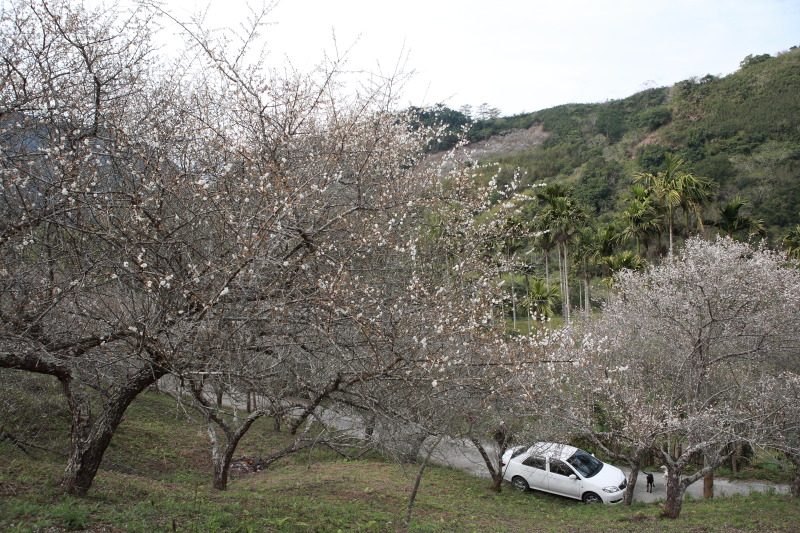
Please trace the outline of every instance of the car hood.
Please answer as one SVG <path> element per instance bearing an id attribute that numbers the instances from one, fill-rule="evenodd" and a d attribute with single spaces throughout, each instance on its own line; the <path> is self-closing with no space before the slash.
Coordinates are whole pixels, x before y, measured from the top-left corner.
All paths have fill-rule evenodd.
<path id="1" fill-rule="evenodd" d="M 586 479 L 601 487 L 614 486 L 620 486 L 625 479 L 624 473 L 618 468 L 612 465 L 604 464 L 602 469 L 594 476 Z"/>

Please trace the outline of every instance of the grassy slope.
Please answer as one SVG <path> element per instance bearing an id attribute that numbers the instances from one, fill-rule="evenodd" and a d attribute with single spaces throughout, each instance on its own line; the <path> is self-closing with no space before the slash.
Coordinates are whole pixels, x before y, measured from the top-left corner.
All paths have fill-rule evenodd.
<path id="1" fill-rule="evenodd" d="M 0 443 L 0 531 L 27 531 L 40 529 L 106 531 L 313 531 L 397 531 L 416 468 L 382 462 L 378 459 L 346 461 L 326 451 L 299 454 L 262 472 L 233 479 L 227 492 L 221 493 L 210 490 L 210 465 L 203 428 L 189 422 L 168 397 L 148 393 L 136 401 L 129 410 L 88 498 L 80 499 L 64 496 L 56 484 L 63 467 L 63 456 L 36 450 L 30 458 L 6 442 Z M 800 518 L 800 502 L 774 495 L 723 499 L 707 502 L 687 502 L 678 522 L 658 519 L 659 506 L 639 504 L 631 508 L 590 506 L 540 493 L 521 494 L 507 489 L 499 495 L 489 492 L 487 482 L 450 469 L 431 467 L 426 473 L 417 502 L 412 531 L 796 531 Z M 240 454 L 261 455 L 283 443 L 287 435 L 272 432 L 266 420 L 256 426 L 242 444 Z M 49 439 L 48 448 L 60 449 L 67 424 L 62 412 L 51 419 L 49 434 L 38 434 L 37 439 Z"/>

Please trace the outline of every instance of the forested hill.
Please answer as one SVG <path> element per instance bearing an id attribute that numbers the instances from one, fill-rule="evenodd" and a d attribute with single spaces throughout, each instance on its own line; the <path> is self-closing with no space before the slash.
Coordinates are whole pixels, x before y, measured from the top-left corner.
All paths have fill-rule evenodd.
<path id="1" fill-rule="evenodd" d="M 763 231 L 775 240 L 800 222 L 800 48 L 794 48 L 777 56 L 761 55 L 745 57 L 737 71 L 725 77 L 705 76 L 680 82 L 671 87 L 648 89 L 624 99 L 595 104 L 569 104 L 517 116 L 492 118 L 473 122 L 468 138 L 476 148 L 489 138 L 493 146 L 502 145 L 502 136 L 514 137 L 514 130 L 537 128 L 547 135 L 529 136 L 534 141 L 525 146 L 515 141 L 506 149 L 484 152 L 483 160 L 502 163 L 501 179 L 509 179 L 519 167 L 529 182 L 561 182 L 572 186 L 574 195 L 590 213 L 609 223 L 625 209 L 635 173 L 640 172 L 658 173 L 663 167 L 665 155 L 671 153 L 685 160 L 685 169 L 696 175 L 713 179 L 712 194 L 704 208 L 703 219 L 712 226 L 726 216 L 725 209 L 736 208 L 734 214 L 762 223 Z M 440 106 L 438 116 L 457 127 L 468 120 L 464 114 Z M 437 149 L 446 148 L 453 138 L 444 138 Z M 429 112 L 423 118 L 432 119 Z"/>

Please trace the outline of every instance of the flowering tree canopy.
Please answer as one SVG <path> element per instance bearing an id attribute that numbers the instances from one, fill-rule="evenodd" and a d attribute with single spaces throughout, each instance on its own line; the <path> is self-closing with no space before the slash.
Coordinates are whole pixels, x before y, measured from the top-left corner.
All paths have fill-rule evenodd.
<path id="1" fill-rule="evenodd" d="M 720 464 L 735 442 L 767 442 L 773 428 L 761 390 L 752 385 L 771 373 L 779 372 L 796 355 L 800 314 L 800 272 L 784 265 L 783 258 L 777 253 L 722 237 L 711 243 L 698 238 L 688 240 L 682 252 L 672 260 L 640 272 L 620 272 L 602 316 L 575 335 L 565 349 L 579 353 L 572 371 L 558 375 L 566 417 L 597 441 L 614 442 L 627 451 L 626 458 L 637 468 L 643 452 L 655 450 L 668 468 L 666 516 L 678 517 L 682 496 L 687 486 Z M 705 467 L 694 474 L 684 475 L 685 468 L 697 453 L 706 456 Z"/>

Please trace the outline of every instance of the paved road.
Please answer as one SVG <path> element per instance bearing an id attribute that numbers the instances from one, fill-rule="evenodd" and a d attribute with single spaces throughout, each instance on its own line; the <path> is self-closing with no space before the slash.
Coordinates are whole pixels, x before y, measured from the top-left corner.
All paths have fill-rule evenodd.
<path id="1" fill-rule="evenodd" d="M 438 464 L 455 468 L 468 472 L 480 477 L 488 478 L 489 474 L 480 455 L 472 444 L 462 440 L 448 439 L 439 444 L 430 459 Z M 785 484 L 779 484 L 764 482 L 732 480 L 716 477 L 714 484 L 715 497 L 722 497 L 737 494 L 747 495 L 752 492 L 774 492 L 780 494 L 789 494 L 789 486 Z M 659 471 L 654 474 L 655 480 L 653 493 L 646 492 L 646 477 L 640 471 L 634 493 L 634 500 L 644 502 L 656 502 L 666 499 L 666 491 L 663 473 Z M 686 493 L 696 499 L 703 499 L 703 484 L 701 479 L 689 486 Z M 625 474 L 629 474 L 629 469 L 621 467 Z"/>

